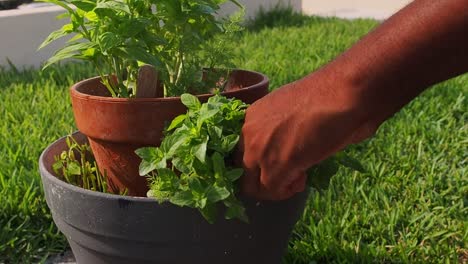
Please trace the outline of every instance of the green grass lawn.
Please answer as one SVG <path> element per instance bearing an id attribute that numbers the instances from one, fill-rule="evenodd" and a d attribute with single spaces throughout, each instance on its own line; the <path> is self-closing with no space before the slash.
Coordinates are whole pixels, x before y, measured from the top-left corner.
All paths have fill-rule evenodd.
<path id="1" fill-rule="evenodd" d="M 308 206 L 291 239 L 285 263 L 463 263 L 468 260 L 468 179 L 467 175 L 468 143 L 468 105 L 466 99 L 468 88 L 468 74 L 435 86 L 418 98 L 382 126 L 375 137 L 361 144 L 350 147 L 349 152 L 365 165 L 367 173 L 352 173 L 342 170 L 333 180 L 329 190 L 321 194 L 312 193 Z M 95 75 L 93 69 L 86 65 L 75 64 L 53 68 L 43 73 L 32 70 L 18 73 L 13 70 L 0 72 L 0 174 L 0 263 L 36 263 L 66 248 L 66 242 L 53 223 L 42 193 L 37 161 L 42 150 L 54 140 L 75 129 L 67 88 L 77 80 Z M 300 78 L 330 60 L 375 26 L 376 22 L 368 20 L 347 21 L 343 20 L 296 17 L 275 25 L 275 19 L 262 18 L 250 31 L 243 34 L 236 43 L 240 67 L 263 72 L 270 77 L 272 89 Z M 265 29 L 265 24 L 273 27 Z"/>

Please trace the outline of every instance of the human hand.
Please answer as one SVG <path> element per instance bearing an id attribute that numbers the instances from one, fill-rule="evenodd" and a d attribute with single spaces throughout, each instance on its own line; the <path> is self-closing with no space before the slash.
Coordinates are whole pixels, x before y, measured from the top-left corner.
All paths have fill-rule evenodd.
<path id="1" fill-rule="evenodd" d="M 284 86 L 271 93 L 255 103 L 248 108 L 243 128 L 239 154 L 242 158 L 245 174 L 242 180 L 242 186 L 244 193 L 262 200 L 281 200 L 289 198 L 296 193 L 304 190 L 307 178 L 306 173 L 307 169 L 320 162 L 351 143 L 358 142 L 372 135 L 376 131 L 376 126 L 372 126 L 358 113 L 358 109 L 347 91 L 350 87 L 345 83 L 338 82 L 321 72 L 317 72 L 299 81 Z"/>

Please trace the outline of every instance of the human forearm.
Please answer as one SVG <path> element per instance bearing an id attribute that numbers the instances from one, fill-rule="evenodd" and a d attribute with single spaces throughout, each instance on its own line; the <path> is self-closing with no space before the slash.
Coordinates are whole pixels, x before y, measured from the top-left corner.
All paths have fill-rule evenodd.
<path id="1" fill-rule="evenodd" d="M 367 137 L 371 136 L 378 126 L 426 88 L 433 84 L 468 71 L 468 0 L 417 0 L 385 22 L 332 62 L 299 81 L 285 85 L 253 104 L 247 111 L 240 147 L 245 173 L 243 180 L 243 188 L 244 192 L 262 199 L 278 200 L 287 198 L 304 189 L 306 180 L 306 170 L 349 144 L 358 142 Z"/>
<path id="2" fill-rule="evenodd" d="M 468 0 L 416 0 L 398 13 L 385 22 L 334 61 L 324 68 L 324 71 L 334 71 L 349 82 L 347 94 L 360 108 L 364 108 L 372 113 L 364 113 L 381 122 L 393 114 L 421 92 L 431 85 L 458 75 L 468 71 Z"/>

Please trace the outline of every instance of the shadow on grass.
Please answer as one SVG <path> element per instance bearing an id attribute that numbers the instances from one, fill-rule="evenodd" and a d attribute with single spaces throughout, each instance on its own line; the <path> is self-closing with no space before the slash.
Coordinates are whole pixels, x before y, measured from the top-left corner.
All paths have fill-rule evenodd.
<path id="1" fill-rule="evenodd" d="M 245 26 L 248 31 L 253 32 L 257 32 L 263 30 L 263 29 L 279 27 L 279 28 L 300 27 L 307 25 L 314 24 L 323 24 L 332 22 L 335 20 L 344 20 L 339 18 L 333 17 L 325 17 L 305 15 L 294 10 L 292 6 L 286 6 L 283 4 L 279 3 L 272 8 L 267 10 L 261 7 L 254 17 L 254 19 L 247 20 Z M 369 19 L 363 19 L 366 20 L 371 20 Z"/>

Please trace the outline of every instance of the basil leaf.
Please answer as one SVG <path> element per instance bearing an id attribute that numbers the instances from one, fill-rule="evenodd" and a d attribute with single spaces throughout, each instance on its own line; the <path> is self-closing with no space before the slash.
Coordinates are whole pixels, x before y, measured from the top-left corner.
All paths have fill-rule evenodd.
<path id="1" fill-rule="evenodd" d="M 187 117 L 185 114 L 184 115 L 180 115 L 178 116 L 174 119 L 173 120 L 170 125 L 167 129 L 167 131 L 170 131 L 176 128 L 180 127 L 180 125 L 184 122 Z"/>
<path id="2" fill-rule="evenodd" d="M 201 106 L 201 104 L 197 97 L 193 95 L 185 93 L 186 94 L 182 94 L 181 99 L 182 103 L 190 110 L 195 111 L 199 110 Z"/>
<path id="3" fill-rule="evenodd" d="M 195 150 L 195 157 L 197 157 L 201 162 L 205 162 L 206 157 L 207 147 L 209 137 L 207 136 L 202 143 L 198 145 L 194 148 Z"/>

